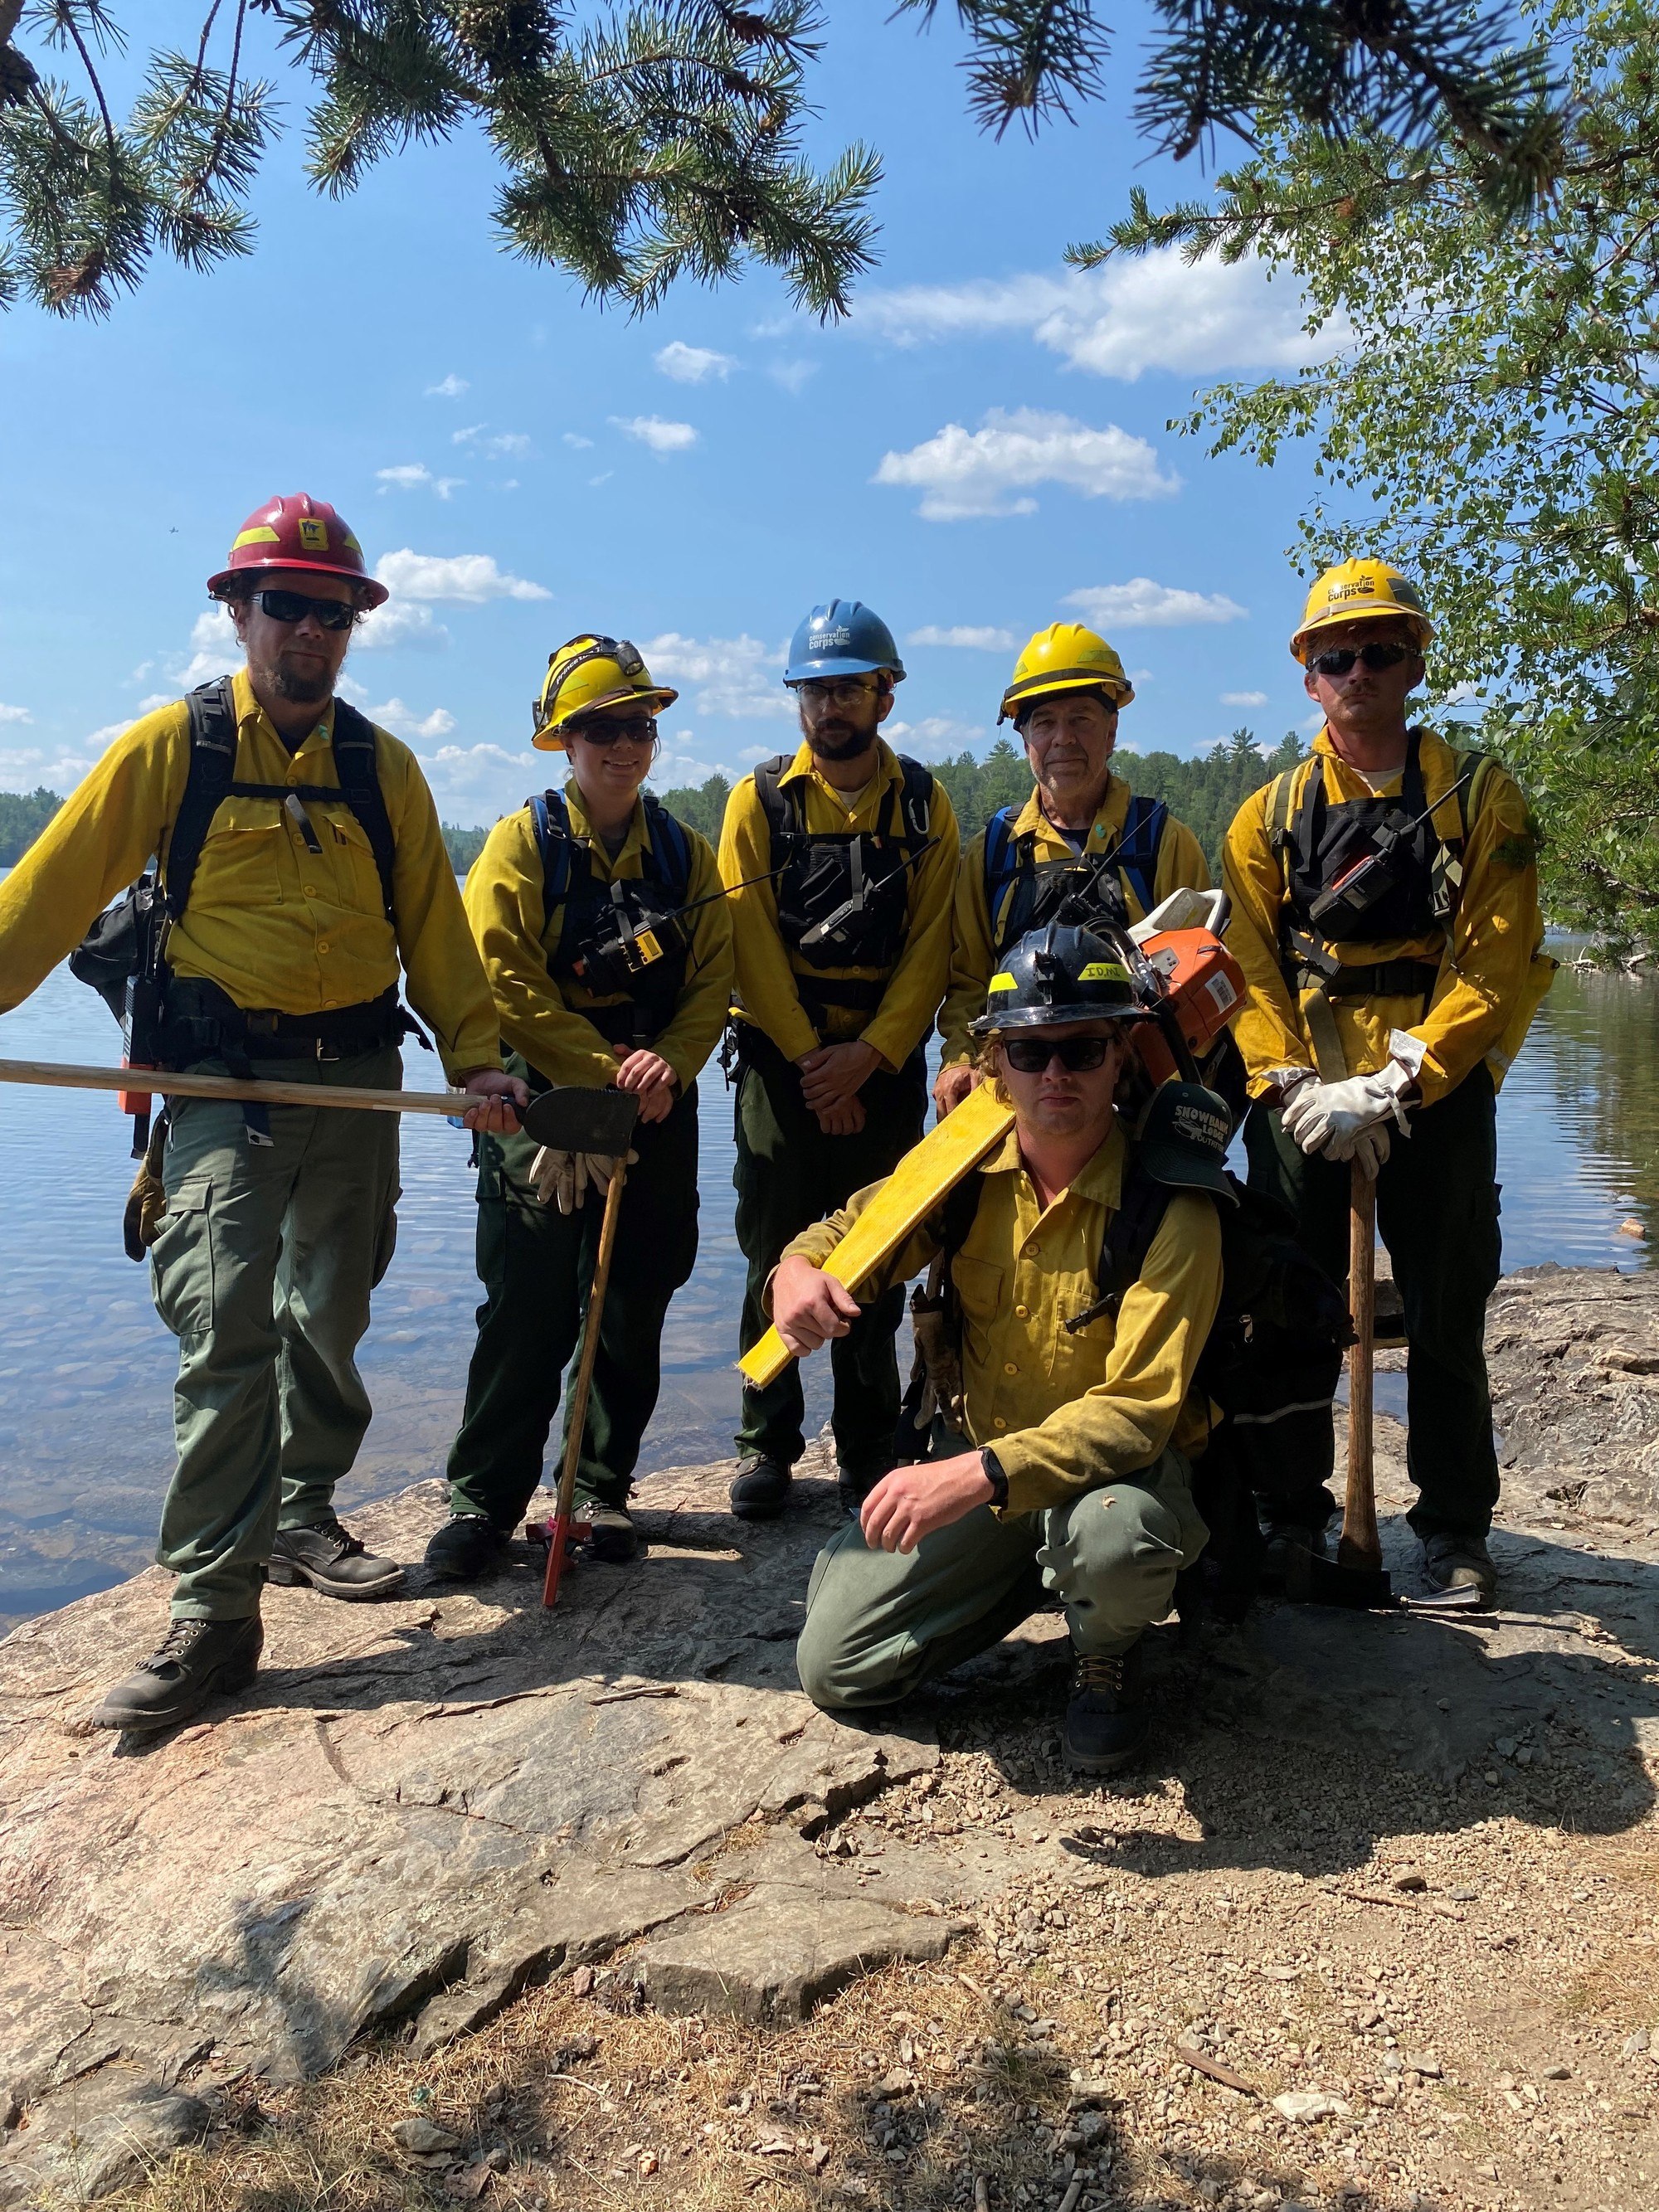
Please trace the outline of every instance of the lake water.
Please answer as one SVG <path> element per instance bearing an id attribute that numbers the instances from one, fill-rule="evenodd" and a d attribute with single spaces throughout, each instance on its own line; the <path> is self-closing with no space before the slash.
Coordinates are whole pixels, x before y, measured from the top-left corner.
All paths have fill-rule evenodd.
<path id="1" fill-rule="evenodd" d="M 147 1270 L 125 1258 L 119 1221 L 131 1174 L 129 1124 L 111 1096 L 0 1086 L 0 1153 L 6 1172 L 4 1326 L 0 1344 L 0 1634 L 21 1619 L 117 1581 L 149 1562 L 169 1465 L 174 1345 L 149 1306 Z M 1563 972 L 1501 1097 L 1499 1127 L 1506 1265 L 1647 1266 L 1654 1249 L 1619 1230 L 1632 1218 L 1659 1238 L 1659 1081 L 1654 1049 L 1659 984 Z M 399 1242 L 361 1360 L 376 1413 L 357 1468 L 339 1494 L 343 1508 L 440 1473 L 459 1413 L 478 1292 L 472 1268 L 473 1206 L 465 1136 L 437 1121 L 405 1119 Z M 735 1334 L 743 1273 L 732 1232 L 731 1099 L 716 1069 L 702 1082 L 702 1246 L 695 1276 L 671 1310 L 664 1348 L 662 1400 L 645 1443 L 641 1471 L 727 1457 L 738 1401 Z M 0 1019 L 0 1057 L 110 1064 L 117 1058 L 115 1026 L 96 997 L 60 969 L 27 1005 Z M 807 1367 L 809 1420 L 815 1428 L 828 1412 L 825 1362 Z M 434 1060 L 415 1047 L 405 1056 L 411 1087 L 437 1088 Z"/>

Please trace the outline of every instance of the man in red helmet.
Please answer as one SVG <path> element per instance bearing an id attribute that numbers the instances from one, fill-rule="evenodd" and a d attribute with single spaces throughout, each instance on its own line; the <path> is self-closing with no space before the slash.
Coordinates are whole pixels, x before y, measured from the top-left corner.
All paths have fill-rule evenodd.
<path id="1" fill-rule="evenodd" d="M 412 753 L 334 696 L 355 623 L 387 596 L 337 512 L 303 495 L 270 501 L 250 518 L 208 590 L 228 605 L 246 666 L 139 720 L 112 745 L 0 889 L 0 1013 L 27 997 L 123 887 L 159 854 L 165 921 L 157 969 L 161 1008 L 144 1064 L 326 1084 L 393 1087 L 400 1079 L 399 969 L 453 1083 L 478 1096 L 469 1125 L 507 1132 L 526 1089 L 501 1071 L 497 1018 L 425 780 Z M 267 1577 L 344 1598 L 376 1597 L 399 1584 L 402 1568 L 371 1556 L 334 1516 L 333 1487 L 352 1464 L 371 1412 L 354 1359 L 395 1235 L 397 1116 L 174 1098 L 150 1143 L 167 1199 L 149 1250 L 156 1309 L 181 1346 L 175 1401 L 176 1468 L 163 1510 L 157 1559 L 177 1574 L 170 1629 L 157 1651 L 107 1694 L 94 1717 L 101 1726 L 153 1729 L 180 1722 L 213 1694 L 249 1684 L 263 1644 L 258 1593 Z"/>

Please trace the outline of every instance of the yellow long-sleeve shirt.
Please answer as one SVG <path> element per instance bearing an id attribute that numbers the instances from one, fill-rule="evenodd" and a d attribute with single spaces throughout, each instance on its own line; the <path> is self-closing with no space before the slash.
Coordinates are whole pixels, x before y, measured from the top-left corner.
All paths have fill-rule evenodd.
<path id="1" fill-rule="evenodd" d="M 928 1033 L 945 988 L 950 959 L 951 903 L 959 853 L 959 834 L 949 797 L 937 781 L 933 788 L 929 836 L 939 840 L 910 869 L 906 939 L 874 1012 L 831 1006 L 822 1036 L 801 1002 L 797 976 L 860 981 L 881 980 L 880 969 L 856 967 L 817 969 L 786 946 L 779 930 L 775 884 L 750 881 L 774 866 L 767 817 L 750 775 L 739 781 L 728 799 L 720 848 L 720 872 L 726 884 L 749 884 L 732 896 L 737 985 L 743 1018 L 756 1024 L 792 1061 L 825 1042 L 861 1037 L 896 1069 Z M 804 741 L 779 786 L 803 784 L 808 835 L 878 831 L 888 791 L 902 784 L 897 757 L 884 741 L 878 743 L 877 771 L 853 809 L 814 766 L 810 748 Z"/>
<path id="2" fill-rule="evenodd" d="M 1115 1319 L 1103 1314 L 1075 1336 L 1063 1324 L 1096 1302 L 1096 1271 L 1107 1225 L 1120 1203 L 1128 1146 L 1118 1125 L 1066 1191 L 1044 1210 L 1020 1157 L 1017 1132 L 977 1170 L 985 1182 L 974 1221 L 951 1267 L 963 1318 L 963 1366 L 969 1440 L 994 1449 L 1008 1480 L 1008 1513 L 1044 1509 L 1151 1466 L 1170 1443 L 1190 1454 L 1202 1449 L 1209 1427 L 1207 1402 L 1192 1386 L 1196 1365 L 1219 1306 L 1222 1277 L 1221 1232 L 1214 1200 L 1198 1192 L 1173 1194 L 1135 1284 L 1124 1294 Z M 858 1292 L 861 1303 L 921 1272 L 943 1247 L 943 1212 L 927 1220 Z M 877 1192 L 880 1183 L 855 1194 L 846 1206 L 793 1240 L 785 1251 L 821 1265 Z"/>
<path id="3" fill-rule="evenodd" d="M 217 810 L 204 844 L 185 915 L 169 934 L 166 957 L 176 975 L 211 980 L 241 1006 L 303 1016 L 374 1000 L 398 981 L 400 955 L 412 1007 L 432 1030 L 448 1073 L 501 1066 L 497 1020 L 428 785 L 412 753 L 392 735 L 376 728 L 376 769 L 396 844 L 390 924 L 370 842 L 343 799 L 305 802 L 323 852 L 313 855 L 276 799 L 229 798 Z M 188 710 L 181 700 L 146 715 L 115 740 L 0 887 L 0 1013 L 21 1003 L 79 941 L 98 913 L 160 853 L 162 863 L 187 780 L 190 754 Z M 331 710 L 292 756 L 255 700 L 245 669 L 233 681 L 238 729 L 236 781 L 338 788 L 331 747 Z"/>
<path id="4" fill-rule="evenodd" d="M 969 1024 L 984 1012 L 986 995 L 994 966 L 994 923 L 985 884 L 985 831 L 964 848 L 955 888 L 949 988 L 939 1019 L 945 1066 L 971 1058 Z M 1154 906 L 1180 887 L 1205 891 L 1212 887 L 1209 868 L 1200 840 L 1188 826 L 1170 815 L 1161 837 L 1154 877 Z M 1080 857 L 1043 811 L 1036 789 L 1013 825 L 1014 838 L 1033 838 L 1033 860 L 1037 864 Z M 1132 793 L 1122 779 L 1113 776 L 1079 855 L 1085 861 L 1107 853 L 1122 834 Z M 1145 910 L 1128 877 L 1116 870 L 1131 922 L 1144 919 Z M 1001 903 L 1012 896 L 1011 885 Z"/>
<path id="5" fill-rule="evenodd" d="M 1406 1030 L 1427 1048 L 1418 1079 L 1425 1104 L 1454 1090 L 1484 1057 L 1500 1083 L 1555 972 L 1555 963 L 1542 953 L 1534 832 L 1525 798 L 1508 774 L 1495 765 L 1486 772 L 1476 817 L 1465 824 L 1462 890 L 1449 937 L 1438 925 L 1419 938 L 1332 946 L 1343 964 L 1361 966 L 1412 957 L 1439 965 L 1426 1014 L 1420 994 L 1339 1000 L 1332 1008 L 1348 1075 L 1374 1073 L 1388 1065 L 1391 1030 Z M 1224 853 L 1224 879 L 1232 907 L 1226 942 L 1244 971 L 1249 989 L 1235 1029 L 1255 1097 L 1269 1089 L 1266 1072 L 1280 1066 L 1318 1066 L 1305 1011 L 1313 992 L 1293 993 L 1279 965 L 1279 927 L 1285 903 L 1285 866 L 1270 842 L 1271 784 L 1246 799 L 1230 826 Z M 1374 786 L 1338 756 L 1327 730 L 1316 739 L 1328 805 L 1400 794 L 1401 775 Z M 1453 750 L 1426 728 L 1419 740 L 1425 802 L 1438 807 L 1458 780 Z M 1311 763 L 1291 770 L 1291 819 L 1295 822 Z M 1441 835 L 1455 836 L 1457 806 L 1435 817 Z"/>
<path id="6" fill-rule="evenodd" d="M 562 902 L 547 916 L 544 871 L 528 805 L 496 823 L 466 879 L 465 902 L 498 1009 L 502 1036 L 552 1084 L 601 1087 L 614 1081 L 623 1054 L 607 1041 L 582 1010 L 626 1003 L 620 995 L 594 994 L 574 977 L 555 980 L 549 965 L 562 940 L 567 911 Z M 722 888 L 714 854 L 705 839 L 687 830 L 690 857 L 686 902 L 710 899 L 691 918 L 685 980 L 671 1020 L 650 1046 L 689 1087 L 707 1060 L 724 1028 L 732 982 L 731 902 L 710 896 Z M 588 863 L 599 883 L 641 879 L 649 840 L 646 809 L 638 799 L 626 838 L 614 860 L 592 830 L 574 776 L 564 786 L 571 829 L 576 837 L 589 838 Z"/>

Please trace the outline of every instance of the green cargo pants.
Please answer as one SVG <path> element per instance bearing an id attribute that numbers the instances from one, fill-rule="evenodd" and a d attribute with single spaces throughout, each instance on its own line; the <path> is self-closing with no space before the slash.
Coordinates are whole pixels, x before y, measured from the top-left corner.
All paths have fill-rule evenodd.
<path id="1" fill-rule="evenodd" d="M 803 1101 L 799 1072 L 762 1033 L 745 1024 L 736 1098 L 735 1234 L 749 1267 L 739 1326 L 739 1351 L 746 1352 L 770 1326 L 763 1300 L 766 1285 L 790 1240 L 841 1206 L 855 1191 L 884 1177 L 920 1139 L 926 1105 L 925 1064 L 920 1049 L 898 1073 L 876 1072 L 861 1086 L 866 1127 L 854 1135 L 827 1136 Z M 904 1290 L 901 1284 L 866 1308 L 860 1319 L 830 1346 L 834 1389 L 832 1425 L 840 1468 L 855 1481 L 865 1482 L 890 1468 L 901 1398 L 894 1340 L 903 1314 Z M 764 1390 L 744 1386 L 738 1452 L 793 1466 L 804 1451 L 804 1395 L 797 1362 Z"/>
<path id="2" fill-rule="evenodd" d="M 1484 1343 L 1486 1307 L 1501 1267 L 1493 1083 L 1484 1062 L 1441 1101 L 1410 1114 L 1410 1136 L 1395 1133 L 1376 1186 L 1378 1226 L 1401 1293 L 1409 1346 L 1407 1358 L 1408 1471 L 1419 1495 L 1407 1521 L 1419 1539 L 1442 1533 L 1485 1535 L 1499 1490 Z M 1284 1132 L 1279 1112 L 1257 1104 L 1245 1123 L 1249 1182 L 1285 1203 L 1297 1217 L 1299 1242 L 1336 1281 L 1346 1285 L 1348 1269 L 1350 1166 L 1304 1154 Z M 1321 1525 L 1335 1507 L 1325 1484 L 1333 1471 L 1334 1442 L 1327 1430 L 1299 1452 L 1287 1454 L 1272 1493 L 1257 1492 L 1265 1509 L 1288 1520 Z"/>
<path id="3" fill-rule="evenodd" d="M 172 1607 L 175 1619 L 238 1620 L 255 1613 L 276 1529 L 319 1525 L 330 1516 L 335 1483 L 350 1469 L 372 1413 L 354 1358 L 370 1317 L 370 1293 L 390 1264 L 395 1237 L 399 1130 L 395 1115 L 299 1107 L 270 1108 L 270 1146 L 249 1145 L 240 1107 L 216 1100 L 175 1099 L 161 1170 L 168 1202 L 149 1260 L 155 1308 L 180 1345 L 173 1413 L 178 1462 L 164 1504 L 157 1559 L 178 1576 Z M 254 1061 L 258 1078 L 393 1089 L 401 1084 L 399 1054 L 391 1048 L 336 1061 Z"/>
<path id="4" fill-rule="evenodd" d="M 1188 1465 L 1170 1449 L 1141 1474 L 1087 1492 L 1066 1505 L 1001 1520 L 986 1505 L 928 1536 L 909 1554 L 869 1550 L 857 1522 L 848 1522 L 827 1545 L 815 1563 L 796 1659 L 800 1682 L 815 1704 L 829 1711 L 890 1705 L 1003 1638 L 1054 1594 L 1062 1600 L 1073 1645 L 1080 1652 L 1112 1656 L 1127 1649 L 1170 1608 L 1177 1573 L 1198 1557 L 1208 1534 L 1192 1502 Z"/>
<path id="5" fill-rule="evenodd" d="M 447 1463 L 453 1512 L 483 1514 L 505 1530 L 515 1526 L 542 1478 L 544 1458 L 567 1366 L 578 1351 L 601 1226 L 604 1202 L 596 1190 L 568 1217 L 537 1200 L 529 1174 L 536 1145 L 522 1135 L 479 1139 L 477 1268 L 485 1292 L 468 1380 L 464 1417 Z M 697 1099 L 694 1085 L 662 1122 L 636 1125 L 632 1145 L 639 1156 L 624 1184 L 577 1476 L 579 1498 L 620 1505 L 627 1502 L 643 1435 L 659 1398 L 661 1330 L 670 1301 L 690 1274 L 697 1247 Z"/>

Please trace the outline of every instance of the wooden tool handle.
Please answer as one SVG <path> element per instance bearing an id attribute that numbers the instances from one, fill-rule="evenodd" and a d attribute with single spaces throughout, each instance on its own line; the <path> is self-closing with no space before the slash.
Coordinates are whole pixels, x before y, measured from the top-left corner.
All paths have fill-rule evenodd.
<path id="1" fill-rule="evenodd" d="M 458 1115 L 481 1103 L 476 1095 L 458 1091 L 440 1094 L 275 1080 L 238 1081 L 234 1078 L 131 1067 L 120 1069 L 0 1060 L 0 1083 L 80 1090 L 110 1091 L 142 1096 L 146 1077 L 152 1094 L 396 1113 L 410 1112 L 447 1115 Z"/>
<path id="2" fill-rule="evenodd" d="M 1356 1159 L 1351 1169 L 1349 1283 L 1351 1316 L 1356 1340 L 1348 1355 L 1349 1387 L 1348 1448 L 1344 1518 L 1338 1551 L 1338 1565 L 1374 1571 L 1381 1565 L 1382 1554 L 1375 1500 L 1373 1449 L 1373 1350 L 1375 1297 L 1376 1185 Z"/>
<path id="3" fill-rule="evenodd" d="M 568 1438 L 550 1530 L 543 1598 L 544 1608 L 553 1607 L 556 1598 L 572 1524 L 574 1495 L 604 1305 L 617 1234 L 622 1192 L 625 1176 L 625 1159 L 617 1156 L 608 1186 L 574 1389 L 568 1402 Z"/>

